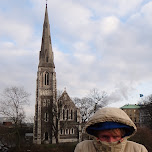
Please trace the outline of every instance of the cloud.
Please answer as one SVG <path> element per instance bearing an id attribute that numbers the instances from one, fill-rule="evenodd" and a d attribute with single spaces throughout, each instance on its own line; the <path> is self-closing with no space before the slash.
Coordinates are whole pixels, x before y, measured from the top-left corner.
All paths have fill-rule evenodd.
<path id="1" fill-rule="evenodd" d="M 56 68 L 57 82 L 57 89 L 63 90 L 66 87 L 70 96 L 84 97 L 92 88 L 99 88 L 100 90 L 104 90 L 110 95 L 109 100 L 113 101 L 120 101 L 124 103 L 129 101 L 132 94 L 136 94 L 141 82 L 143 86 L 151 82 L 152 75 L 151 70 L 152 62 L 151 58 L 152 54 L 151 47 L 152 49 L 152 23 L 151 19 L 152 11 L 152 1 L 134 0 L 130 1 L 126 0 L 111 0 L 107 1 L 89 0 L 84 1 L 80 0 L 66 0 L 64 3 L 60 0 L 48 1 L 48 9 L 52 41 L 54 56 L 54 60 Z M 0 2 L 0 19 L 1 23 L 0 30 L 0 59 L 1 61 L 0 90 L 10 85 L 23 85 L 26 89 L 32 93 L 31 110 L 32 114 L 34 110 L 35 98 L 36 76 L 39 57 L 38 57 L 40 49 L 45 8 L 45 3 L 40 0 L 24 1 L 18 3 L 16 0 L 9 4 L 7 1 Z"/>
<path id="2" fill-rule="evenodd" d="M 85 6 L 89 8 L 94 12 L 94 14 L 97 18 L 105 16 L 113 15 L 121 17 L 125 17 L 137 11 L 138 11 L 138 10 L 141 6 L 143 2 L 143 0 L 134 0 L 130 1 L 126 0 L 110 0 L 106 1 L 102 0 L 98 1 L 99 0 L 93 0 L 95 1 L 88 0 L 84 2 L 84 1 L 79 0 L 79 4 L 80 3 Z"/>
<path id="3" fill-rule="evenodd" d="M 102 19 L 104 20 L 101 20 L 100 27 L 102 34 L 110 34 L 114 31 L 117 30 L 119 23 L 119 19 L 118 19 L 114 16 L 109 16 Z"/>

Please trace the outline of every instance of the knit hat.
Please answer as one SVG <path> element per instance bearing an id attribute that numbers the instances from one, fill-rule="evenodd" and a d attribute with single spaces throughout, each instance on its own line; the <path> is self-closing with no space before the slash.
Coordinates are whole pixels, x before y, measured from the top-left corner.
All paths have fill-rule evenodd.
<path id="1" fill-rule="evenodd" d="M 110 130 L 112 129 L 123 128 L 127 131 L 126 132 L 125 136 L 128 136 L 132 134 L 134 130 L 134 128 L 130 126 L 120 123 L 116 122 L 99 122 L 101 123 L 97 123 L 86 128 L 86 132 L 91 135 L 94 135 L 94 131 Z"/>

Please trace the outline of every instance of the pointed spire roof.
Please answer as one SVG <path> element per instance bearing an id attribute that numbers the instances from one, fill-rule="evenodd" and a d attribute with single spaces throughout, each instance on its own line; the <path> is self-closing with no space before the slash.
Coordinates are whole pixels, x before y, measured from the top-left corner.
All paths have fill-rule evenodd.
<path id="1" fill-rule="evenodd" d="M 44 19 L 43 30 L 42 38 L 41 49 L 39 57 L 39 66 L 43 66 L 48 67 L 48 66 L 50 67 L 54 67 L 55 69 L 54 62 L 54 57 L 52 49 L 51 37 L 50 32 L 50 27 L 48 13 L 47 6 L 47 2 L 46 4 L 45 15 Z"/>
<path id="2" fill-rule="evenodd" d="M 49 23 L 48 13 L 47 8 L 47 2 L 46 5 L 45 14 L 44 23 L 47 22 Z"/>

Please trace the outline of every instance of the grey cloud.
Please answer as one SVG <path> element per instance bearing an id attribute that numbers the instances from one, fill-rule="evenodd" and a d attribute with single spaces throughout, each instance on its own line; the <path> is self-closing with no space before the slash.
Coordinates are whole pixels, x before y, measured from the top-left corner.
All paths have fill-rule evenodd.
<path id="1" fill-rule="evenodd" d="M 143 5 L 141 0 L 128 1 L 127 0 L 123 2 L 115 0 L 107 1 L 96 1 L 87 0 L 87 3 L 81 0 L 71 2 L 67 0 L 63 5 L 59 5 L 62 0 L 54 0 L 50 2 L 48 0 L 48 8 L 53 46 L 57 77 L 57 85 L 58 89 L 63 90 L 65 86 L 70 96 L 83 97 L 90 89 L 95 88 L 106 91 L 110 94 L 109 99 L 113 101 L 118 101 L 129 100 L 132 90 L 133 92 L 140 82 L 147 83 L 151 81 L 152 74 L 151 69 L 152 63 L 151 59 L 152 53 L 151 49 L 152 45 L 151 41 L 152 25 L 150 17 L 151 15 L 151 2 Z M 13 18 L 6 17 L 1 9 L 0 14 L 0 20 L 3 20 L 3 26 L 0 27 L 0 33 L 8 37 L 17 43 L 12 42 L 7 39 L 0 42 L 1 45 L 0 50 L 1 67 L 5 67 L 1 76 L 1 89 L 10 84 L 23 84 L 32 93 L 32 105 L 34 105 L 36 75 L 38 63 L 38 57 L 41 44 L 41 40 L 45 5 L 41 0 L 32 0 L 33 8 L 27 8 L 19 15 L 14 14 Z M 24 21 L 20 16 L 26 16 Z M 9 16 L 11 16 L 10 12 L 5 13 Z M 11 79 L 8 74 L 8 70 L 11 74 Z M 15 13 L 20 13 L 18 9 Z"/>

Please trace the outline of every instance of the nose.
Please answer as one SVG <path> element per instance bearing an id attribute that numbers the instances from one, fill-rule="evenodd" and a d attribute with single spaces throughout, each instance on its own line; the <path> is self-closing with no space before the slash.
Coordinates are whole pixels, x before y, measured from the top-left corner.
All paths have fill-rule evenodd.
<path id="1" fill-rule="evenodd" d="M 109 137 L 107 140 L 107 142 L 114 142 L 116 140 L 112 137 Z"/>

